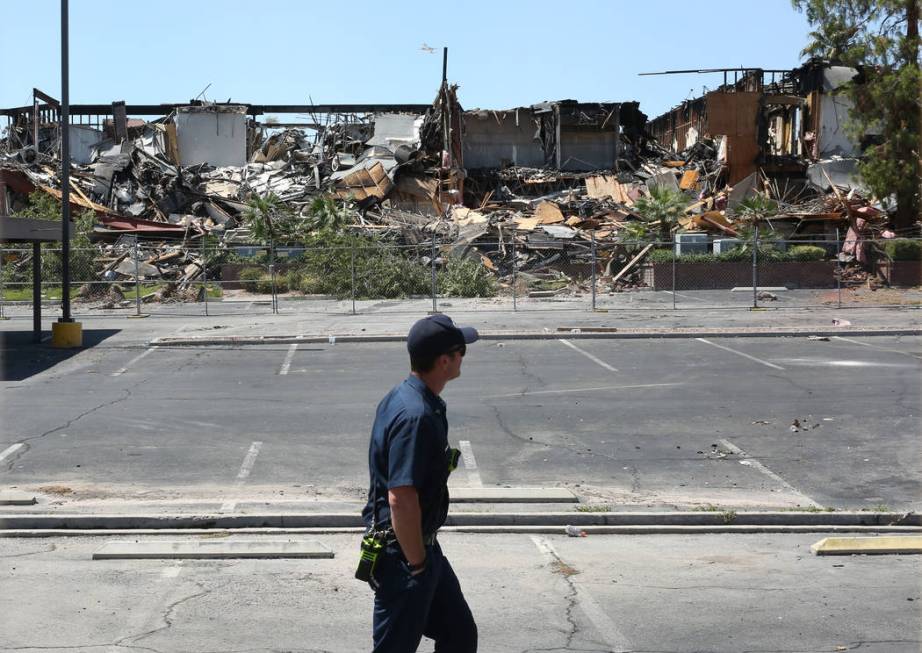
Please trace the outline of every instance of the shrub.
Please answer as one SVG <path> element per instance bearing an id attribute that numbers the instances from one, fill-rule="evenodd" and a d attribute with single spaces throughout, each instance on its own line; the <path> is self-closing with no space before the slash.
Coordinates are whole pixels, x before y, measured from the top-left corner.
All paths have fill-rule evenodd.
<path id="1" fill-rule="evenodd" d="M 289 269 L 284 275 L 284 282 L 288 289 L 293 290 L 300 290 L 303 282 L 304 273 L 298 269 Z"/>
<path id="2" fill-rule="evenodd" d="M 273 275 L 267 272 L 260 275 L 255 284 L 256 292 L 260 294 L 272 294 L 273 290 Z M 283 293 L 288 292 L 288 287 L 285 275 L 276 274 L 274 282 L 276 293 Z"/>
<path id="3" fill-rule="evenodd" d="M 373 250 L 360 260 L 356 259 L 356 298 L 396 298 L 412 295 L 429 293 L 431 286 L 430 271 L 428 267 L 409 260 L 400 254 L 383 250 Z M 345 278 L 345 294 L 349 293 L 351 279 Z"/>
<path id="4" fill-rule="evenodd" d="M 257 267 L 247 267 L 240 270 L 238 277 L 241 286 L 248 292 L 257 292 L 257 283 L 263 274 L 263 270 Z"/>
<path id="5" fill-rule="evenodd" d="M 324 294 L 325 290 L 322 280 L 318 276 L 311 274 L 302 274 L 301 282 L 298 288 L 304 293 L 309 295 L 320 294 Z"/>
<path id="6" fill-rule="evenodd" d="M 751 261 L 752 256 L 751 251 L 740 247 L 734 247 L 734 248 L 716 255 L 717 260 L 723 262 L 732 262 Z"/>
<path id="7" fill-rule="evenodd" d="M 802 261 L 818 261 L 826 259 L 826 252 L 824 248 L 813 245 L 798 245 L 790 247 L 788 251 L 782 251 L 771 245 L 759 246 L 758 257 L 758 263 L 775 262 Z M 704 253 L 700 254 L 685 254 L 674 257 L 677 263 L 705 263 L 728 262 L 749 262 L 752 258 L 752 251 L 750 247 L 744 247 L 740 246 L 719 254 Z M 650 252 L 647 260 L 652 263 L 671 263 L 673 259 L 672 249 L 658 249 Z"/>
<path id="8" fill-rule="evenodd" d="M 497 289 L 497 284 L 494 278 L 479 261 L 471 258 L 450 258 L 438 277 L 438 289 L 441 294 L 458 297 L 491 297 L 496 295 Z"/>
<path id="9" fill-rule="evenodd" d="M 814 245 L 796 245 L 789 248 L 787 253 L 793 261 L 820 261 L 826 259 L 826 250 L 822 247 Z"/>
<path id="10" fill-rule="evenodd" d="M 922 260 L 922 241 L 907 239 L 894 239 L 883 242 L 883 248 L 884 252 L 891 260 L 898 261 L 917 261 Z"/>
<path id="11" fill-rule="evenodd" d="M 673 252 L 672 248 L 668 248 L 664 249 L 655 249 L 649 252 L 645 260 L 652 263 L 671 263 L 673 259 Z"/>

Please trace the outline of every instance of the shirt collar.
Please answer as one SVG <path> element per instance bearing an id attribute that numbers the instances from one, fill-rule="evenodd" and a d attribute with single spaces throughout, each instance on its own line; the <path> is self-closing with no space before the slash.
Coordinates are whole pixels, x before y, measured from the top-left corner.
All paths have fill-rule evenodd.
<path id="1" fill-rule="evenodd" d="M 405 382 L 417 391 L 431 404 L 436 408 L 444 411 L 446 406 L 445 402 L 437 395 L 431 391 L 427 385 L 418 377 L 410 374 Z"/>

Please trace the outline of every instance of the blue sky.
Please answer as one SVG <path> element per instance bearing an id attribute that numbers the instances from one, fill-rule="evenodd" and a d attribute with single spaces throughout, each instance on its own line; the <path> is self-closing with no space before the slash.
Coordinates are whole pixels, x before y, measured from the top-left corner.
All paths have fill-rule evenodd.
<path id="1" fill-rule="evenodd" d="M 433 100 L 441 75 L 441 46 L 449 47 L 449 78 L 460 85 L 459 96 L 464 108 L 505 108 L 547 100 L 568 98 L 586 101 L 641 101 L 641 109 L 652 117 L 722 81 L 719 75 L 638 77 L 636 73 L 677 69 L 752 66 L 787 68 L 798 66 L 809 28 L 803 16 L 792 9 L 790 0 L 608 0 L 506 2 L 474 0 L 462 2 L 296 2 L 292 0 L 156 0 L 71 0 L 71 102 L 82 103 L 124 100 L 130 103 L 182 102 L 194 97 L 208 84 L 207 99 L 262 103 L 358 103 L 425 103 Z M 0 107 L 28 105 L 33 85 L 55 96 L 60 96 L 59 0 L 6 1 L 4 20 L 0 21 L 0 52 L 5 63 L 0 82 Z M 423 42 L 438 49 L 432 54 L 420 50 Z"/>

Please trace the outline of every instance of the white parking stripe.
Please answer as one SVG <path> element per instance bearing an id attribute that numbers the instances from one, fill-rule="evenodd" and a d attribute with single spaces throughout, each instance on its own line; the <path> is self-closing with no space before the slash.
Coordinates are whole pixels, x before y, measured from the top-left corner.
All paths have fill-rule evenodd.
<path id="1" fill-rule="evenodd" d="M 241 482 L 246 480 L 250 474 L 263 443 L 259 441 L 253 442 L 246 456 L 239 472 L 236 479 Z"/>
<path id="2" fill-rule="evenodd" d="M 23 443 L 18 443 L 9 447 L 3 451 L 0 455 L 0 463 L 9 458 L 12 458 L 17 451 L 25 446 Z"/>
<path id="3" fill-rule="evenodd" d="M 607 390 L 630 389 L 640 389 L 660 387 L 668 387 L 672 386 L 683 385 L 683 383 L 658 383 L 652 384 L 618 385 L 552 390 L 546 390 L 493 395 L 492 399 L 505 398 L 522 397 L 534 395 L 559 394 L 586 392 Z"/>
<path id="4" fill-rule="evenodd" d="M 159 348 L 156 346 L 154 346 L 149 348 L 143 352 L 139 355 L 130 360 L 126 365 L 110 375 L 114 377 L 122 375 L 128 370 L 128 368 L 148 355 Z"/>
<path id="5" fill-rule="evenodd" d="M 293 359 L 298 347 L 298 343 L 292 343 L 289 348 L 285 358 L 279 371 L 279 375 L 287 375 Z"/>
<path id="6" fill-rule="evenodd" d="M 900 354 L 922 360 L 922 356 L 917 355 L 890 348 L 886 348 L 845 337 L 837 336 L 832 336 L 834 339 L 848 342 L 883 351 Z"/>
<path id="7" fill-rule="evenodd" d="M 782 370 L 786 369 L 780 366 L 757 358 L 745 353 L 710 341 L 704 338 L 696 338 L 696 340 L 726 351 L 730 352 L 771 368 L 784 371 Z"/>
<path id="8" fill-rule="evenodd" d="M 705 302 L 706 300 L 688 295 L 682 293 L 670 291 L 663 291 L 667 293 L 675 295 L 677 297 L 683 297 L 694 301 Z"/>
<path id="9" fill-rule="evenodd" d="M 771 478 L 790 492 L 801 498 L 802 502 L 815 508 L 823 508 L 823 506 L 798 490 L 777 474 L 770 470 L 757 460 L 749 456 L 741 449 L 726 439 L 717 440 L 724 448 L 740 457 L 740 459 L 748 461 L 750 466 Z"/>
<path id="10" fill-rule="evenodd" d="M 631 651 L 632 647 L 628 639 L 598 604 L 585 587 L 578 585 L 572 575 L 569 581 L 576 594 L 576 601 L 579 608 L 595 628 L 604 644 L 612 651 Z M 551 543 L 546 538 L 538 536 L 529 536 L 550 564 L 563 562 Z"/>
<path id="11" fill-rule="evenodd" d="M 263 442 L 257 441 L 252 443 L 237 475 L 234 488 L 237 489 L 241 487 L 249 476 L 255 463 Z M 220 511 L 225 512 L 233 511 L 237 502 L 234 500 L 229 500 L 222 504 Z"/>
<path id="12" fill-rule="evenodd" d="M 618 372 L 618 370 L 612 366 L 593 355 L 576 346 L 576 345 L 569 341 L 564 339 L 559 339 L 560 342 L 580 353 L 607 370 L 614 372 Z"/>
<path id="13" fill-rule="evenodd" d="M 483 487 L 482 481 L 477 466 L 470 441 L 463 440 L 459 442 L 459 447 L 464 464 L 467 471 L 469 480 L 472 487 L 479 488 Z"/>

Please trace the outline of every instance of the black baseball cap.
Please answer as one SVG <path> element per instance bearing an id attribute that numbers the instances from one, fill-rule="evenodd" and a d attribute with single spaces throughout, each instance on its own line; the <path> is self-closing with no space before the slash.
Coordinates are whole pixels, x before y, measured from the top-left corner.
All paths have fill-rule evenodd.
<path id="1" fill-rule="evenodd" d="M 449 316 L 442 314 L 434 314 L 419 320 L 411 327 L 407 337 L 407 348 L 412 358 L 432 358 L 447 353 L 454 348 L 463 345 L 470 344 L 478 340 L 479 336 L 477 331 L 472 327 L 455 325 Z"/>

